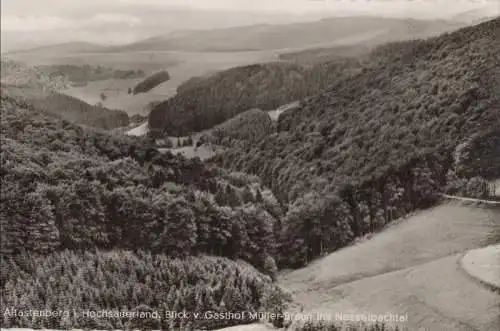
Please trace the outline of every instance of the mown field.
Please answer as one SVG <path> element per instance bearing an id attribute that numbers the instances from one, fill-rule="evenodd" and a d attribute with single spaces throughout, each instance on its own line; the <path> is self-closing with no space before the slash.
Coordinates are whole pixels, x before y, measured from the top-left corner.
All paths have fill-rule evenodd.
<path id="1" fill-rule="evenodd" d="M 369 313 L 409 313 L 407 327 L 413 331 L 423 327 L 427 330 L 496 330 L 499 326 L 497 304 L 500 297 L 469 278 L 458 266 L 458 261 L 466 251 L 498 242 L 500 230 L 500 210 L 464 206 L 458 202 L 448 202 L 434 208 L 420 212 L 393 225 L 369 239 L 336 252 L 314 262 L 307 267 L 282 274 L 280 284 L 293 294 L 295 300 L 306 311 L 329 313 L 342 312 Z"/>

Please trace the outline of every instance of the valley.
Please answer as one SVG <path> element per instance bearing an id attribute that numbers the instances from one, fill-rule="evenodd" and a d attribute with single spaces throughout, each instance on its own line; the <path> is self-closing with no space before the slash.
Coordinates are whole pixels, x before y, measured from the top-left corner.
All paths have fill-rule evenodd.
<path id="1" fill-rule="evenodd" d="M 71 43 L 2 55 L 1 118 L 1 184 L 0 219 L 2 248 L 0 262 L 0 293 L 3 305 L 21 310 L 65 308 L 73 314 L 48 318 L 2 314 L 2 330 L 68 329 L 117 330 L 333 331 L 433 330 L 486 331 L 500 329 L 495 279 L 497 250 L 500 239 L 500 125 L 499 16 L 471 26 L 451 20 L 411 20 L 353 17 L 292 24 L 181 31 L 119 46 L 95 47 L 91 44 Z M 74 313 L 86 309 L 155 312 L 166 316 L 170 312 L 264 313 L 330 317 L 325 323 L 275 320 L 199 318 L 197 314 L 176 318 L 95 317 Z M 406 316 L 404 321 L 359 322 L 352 328 L 335 318 L 338 314 L 359 315 L 388 313 Z M 78 77 L 65 74 L 62 65 L 71 64 Z"/>

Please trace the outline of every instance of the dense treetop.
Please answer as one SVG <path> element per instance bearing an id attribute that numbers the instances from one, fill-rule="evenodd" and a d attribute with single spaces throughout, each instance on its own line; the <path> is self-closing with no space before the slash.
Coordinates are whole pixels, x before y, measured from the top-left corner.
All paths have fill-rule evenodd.
<path id="1" fill-rule="evenodd" d="M 500 122 L 500 105 L 498 101 L 500 40 L 497 35 L 500 18 L 486 23 L 428 40 L 389 44 L 375 50 L 361 72 L 339 80 L 326 91 L 303 102 L 302 106 L 280 117 L 277 133 L 252 146 L 244 154 L 239 148 L 220 156 L 221 163 L 228 165 L 240 165 L 242 170 L 250 170 L 250 164 L 259 166 L 254 171 L 271 180 L 271 169 L 281 165 L 272 181 L 276 183 L 273 187 L 281 192 L 303 192 L 308 186 L 323 188 L 344 175 L 351 181 L 360 182 L 383 173 L 391 167 L 397 167 L 423 155 L 455 148 L 463 140 L 473 134 L 493 127 Z"/>
<path id="2" fill-rule="evenodd" d="M 169 153 L 162 154 L 145 140 L 85 128 L 26 106 L 15 99 L 2 96 L 1 109 L 1 185 L 0 218 L 2 250 L 2 269 L 1 288 L 2 301 L 19 308 L 35 308 L 60 309 L 64 307 L 97 309 L 153 310 L 211 310 L 223 312 L 241 309 L 255 311 L 272 309 L 265 302 L 272 301 L 272 306 L 281 309 L 282 292 L 271 282 L 277 273 L 276 261 L 275 226 L 283 211 L 270 191 L 263 188 L 257 177 L 205 165 L 198 159 L 189 160 Z M 227 320 L 220 324 L 207 325 L 207 321 L 187 321 L 73 318 L 35 319 L 12 318 L 3 315 L 2 325 L 22 327 L 81 328 L 122 328 L 131 325 L 142 328 L 151 328 L 151 323 L 159 328 L 186 327 L 185 323 L 213 328 L 250 322 L 246 320 Z M 224 259 L 214 259 L 203 255 L 221 256 L 250 263 L 259 270 Z M 88 279 L 88 275 L 96 275 L 96 283 Z M 123 279 L 118 283 L 106 283 L 112 279 Z M 266 299 L 275 292 L 275 298 Z M 18 293 L 26 293 L 20 299 Z"/>

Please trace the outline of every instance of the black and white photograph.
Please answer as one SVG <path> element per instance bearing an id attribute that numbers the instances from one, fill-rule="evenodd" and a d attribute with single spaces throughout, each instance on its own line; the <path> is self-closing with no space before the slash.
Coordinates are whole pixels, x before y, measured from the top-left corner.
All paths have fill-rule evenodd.
<path id="1" fill-rule="evenodd" d="M 1 0 L 0 173 L 0 331 L 126 330 L 169 331 L 500 331 L 500 0 Z"/>

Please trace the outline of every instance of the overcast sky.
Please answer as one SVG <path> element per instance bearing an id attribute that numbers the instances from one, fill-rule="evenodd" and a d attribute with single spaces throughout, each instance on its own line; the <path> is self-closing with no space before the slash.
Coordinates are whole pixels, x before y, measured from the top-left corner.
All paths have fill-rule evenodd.
<path id="1" fill-rule="evenodd" d="M 485 16 L 500 15 L 500 0 L 1 0 L 1 21 L 2 45 L 27 42 L 31 43 L 62 42 L 70 39 L 97 42 L 105 42 L 125 43 L 155 34 L 167 33 L 177 29 L 201 29 L 261 23 L 282 23 L 301 20 L 311 20 L 326 16 L 367 15 L 424 18 L 445 18 L 474 9 L 481 9 Z M 198 10 L 210 10 L 206 13 L 178 11 L 186 7 Z M 223 14 L 216 12 L 222 10 L 239 11 L 239 13 Z"/>
<path id="2" fill-rule="evenodd" d="M 107 20 L 116 21 L 121 21 L 132 24 L 139 24 L 140 18 L 135 18 L 131 15 L 125 15 L 121 13 L 131 5 L 142 5 L 149 4 L 163 6 L 188 6 L 196 9 L 254 11 L 275 11 L 299 13 L 321 11 L 328 11 L 334 14 L 343 14 L 347 12 L 358 12 L 364 14 L 370 13 L 376 15 L 401 16 L 427 16 L 432 17 L 439 16 L 444 17 L 476 8 L 490 9 L 492 13 L 499 13 L 499 0 L 1 0 L 2 30 L 23 30 L 39 28 L 49 29 L 69 24 L 67 20 L 76 16 L 86 16 L 87 24 L 99 24 Z M 104 13 L 107 15 L 98 15 Z"/>

